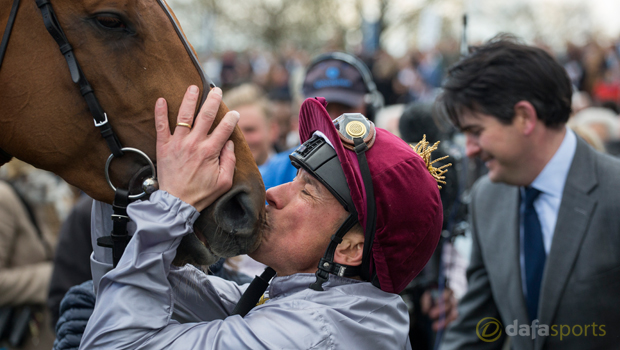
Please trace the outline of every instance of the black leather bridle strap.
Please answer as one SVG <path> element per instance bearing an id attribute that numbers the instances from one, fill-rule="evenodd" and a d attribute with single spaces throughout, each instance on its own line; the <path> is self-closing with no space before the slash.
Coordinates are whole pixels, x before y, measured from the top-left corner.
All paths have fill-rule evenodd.
<path id="1" fill-rule="evenodd" d="M 202 67 L 191 46 L 187 41 L 174 15 L 170 11 L 167 4 L 161 0 L 156 0 L 169 19 L 174 29 L 182 43 L 192 62 L 196 68 L 199 75 L 203 84 L 205 91 L 202 95 L 201 100 L 199 104 L 200 109 L 205 101 L 210 90 L 206 87 L 214 88 L 215 84 L 211 80 L 205 73 Z"/>
<path id="2" fill-rule="evenodd" d="M 0 44 L 0 68 L 1 68 L 3 60 L 7 47 L 8 47 L 8 43 L 12 29 L 16 16 L 20 1 L 21 0 L 14 0 L 11 10 L 3 36 L 2 40 Z"/>
<path id="3" fill-rule="evenodd" d="M 113 258 L 113 266 L 115 269 L 123 254 L 125 249 L 131 238 L 127 231 L 127 224 L 129 223 L 130 219 L 127 213 L 127 207 L 129 204 L 129 191 L 122 189 L 117 189 L 115 193 L 115 198 L 113 204 L 113 212 L 112 216 L 113 224 L 113 228 L 110 236 L 105 236 L 97 238 L 97 245 L 108 248 L 112 248 Z"/>
<path id="4" fill-rule="evenodd" d="M 91 86 L 84 75 L 75 57 L 72 46 L 69 43 L 64 32 L 59 23 L 49 0 L 35 0 L 36 3 L 42 14 L 45 27 L 56 42 L 68 65 L 71 76 L 73 82 L 79 85 L 80 91 L 86 102 L 94 120 L 95 126 L 98 127 L 110 150 L 115 157 L 119 157 L 123 155 L 121 144 L 108 121 L 107 117 L 97 99 Z"/>
<path id="5" fill-rule="evenodd" d="M 322 284 L 326 282 L 329 278 L 329 274 L 333 274 L 347 277 L 358 276 L 361 272 L 358 266 L 346 266 L 334 262 L 335 251 L 337 247 L 342 241 L 347 232 L 358 222 L 358 216 L 354 207 L 352 211 L 333 236 L 332 236 L 323 258 L 320 260 L 316 274 L 316 281 L 308 287 L 317 291 L 324 291 Z"/>

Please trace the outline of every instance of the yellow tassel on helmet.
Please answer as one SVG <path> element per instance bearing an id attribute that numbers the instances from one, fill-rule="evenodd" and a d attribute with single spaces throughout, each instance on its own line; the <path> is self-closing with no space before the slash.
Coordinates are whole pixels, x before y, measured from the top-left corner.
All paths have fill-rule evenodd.
<path id="1" fill-rule="evenodd" d="M 448 163 L 438 168 L 436 168 L 432 165 L 437 162 L 445 159 L 449 157 L 448 155 L 445 156 L 432 161 L 431 160 L 431 153 L 437 149 L 440 142 L 441 141 L 437 141 L 434 145 L 430 146 L 428 141 L 426 141 L 426 135 L 424 135 L 422 140 L 415 145 L 410 145 L 415 152 L 421 156 L 425 163 L 428 170 L 438 183 L 446 184 L 444 174 L 448 172 L 446 168 L 452 165 L 452 163 Z M 438 187 L 440 189 L 442 188 L 439 184 Z"/>

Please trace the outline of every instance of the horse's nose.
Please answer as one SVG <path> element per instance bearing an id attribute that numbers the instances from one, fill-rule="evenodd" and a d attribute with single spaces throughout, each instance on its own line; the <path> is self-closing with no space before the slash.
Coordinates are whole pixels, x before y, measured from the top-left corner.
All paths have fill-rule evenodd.
<path id="1" fill-rule="evenodd" d="M 218 199 L 216 205 L 214 213 L 216 222 L 224 231 L 243 236 L 248 236 L 252 235 L 259 216 L 259 208 L 255 208 L 254 202 L 251 198 L 248 191 L 241 188 L 237 190 L 233 189 Z"/>

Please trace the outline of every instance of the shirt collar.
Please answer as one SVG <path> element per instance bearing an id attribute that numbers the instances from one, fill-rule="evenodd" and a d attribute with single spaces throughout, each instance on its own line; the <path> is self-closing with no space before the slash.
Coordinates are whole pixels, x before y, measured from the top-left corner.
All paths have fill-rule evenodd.
<path id="1" fill-rule="evenodd" d="M 545 166 L 541 172 L 532 183 L 531 186 L 546 194 L 550 195 L 554 197 L 561 198 L 568 174 L 576 151 L 577 141 L 576 137 L 573 131 L 566 126 L 566 134 L 560 146 L 552 158 Z"/>

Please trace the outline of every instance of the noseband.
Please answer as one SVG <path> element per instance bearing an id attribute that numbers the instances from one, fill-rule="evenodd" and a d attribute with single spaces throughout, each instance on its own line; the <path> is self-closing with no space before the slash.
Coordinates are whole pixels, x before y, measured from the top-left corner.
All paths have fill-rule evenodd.
<path id="1" fill-rule="evenodd" d="M 107 115 L 99 103 L 74 54 L 73 49 L 61 27 L 49 0 L 34 0 L 42 15 L 44 24 L 48 32 L 56 42 L 68 65 L 72 81 L 79 86 L 81 94 L 85 100 L 92 115 L 95 127 L 99 129 L 111 152 L 104 169 L 106 179 L 109 185 L 115 192 L 115 196 L 113 204 L 114 213 L 112 217 L 114 224 L 111 236 L 101 237 L 98 241 L 98 245 L 113 248 L 114 267 L 120 258 L 130 237 L 127 235 L 126 228 L 129 219 L 127 215 L 126 208 L 130 201 L 147 196 L 158 188 L 155 166 L 149 157 L 143 152 L 137 149 L 128 147 L 123 148 L 117 136 L 109 123 Z M 128 190 L 117 188 L 112 184 L 109 175 L 109 167 L 113 158 L 122 156 L 127 152 L 135 153 L 146 159 L 151 169 L 152 177 L 145 180 L 142 187 L 143 192 L 135 195 L 130 195 Z M 214 86 L 205 75 L 193 51 L 185 39 L 174 17 L 166 6 L 161 0 L 157 0 L 171 22 L 196 68 L 204 85 Z M 6 51 L 19 6 L 21 0 L 14 0 L 2 40 L 0 44 L 0 69 Z M 11 156 L 0 149 L 0 157 Z M 204 93 L 201 104 L 205 101 L 207 94 Z"/>

